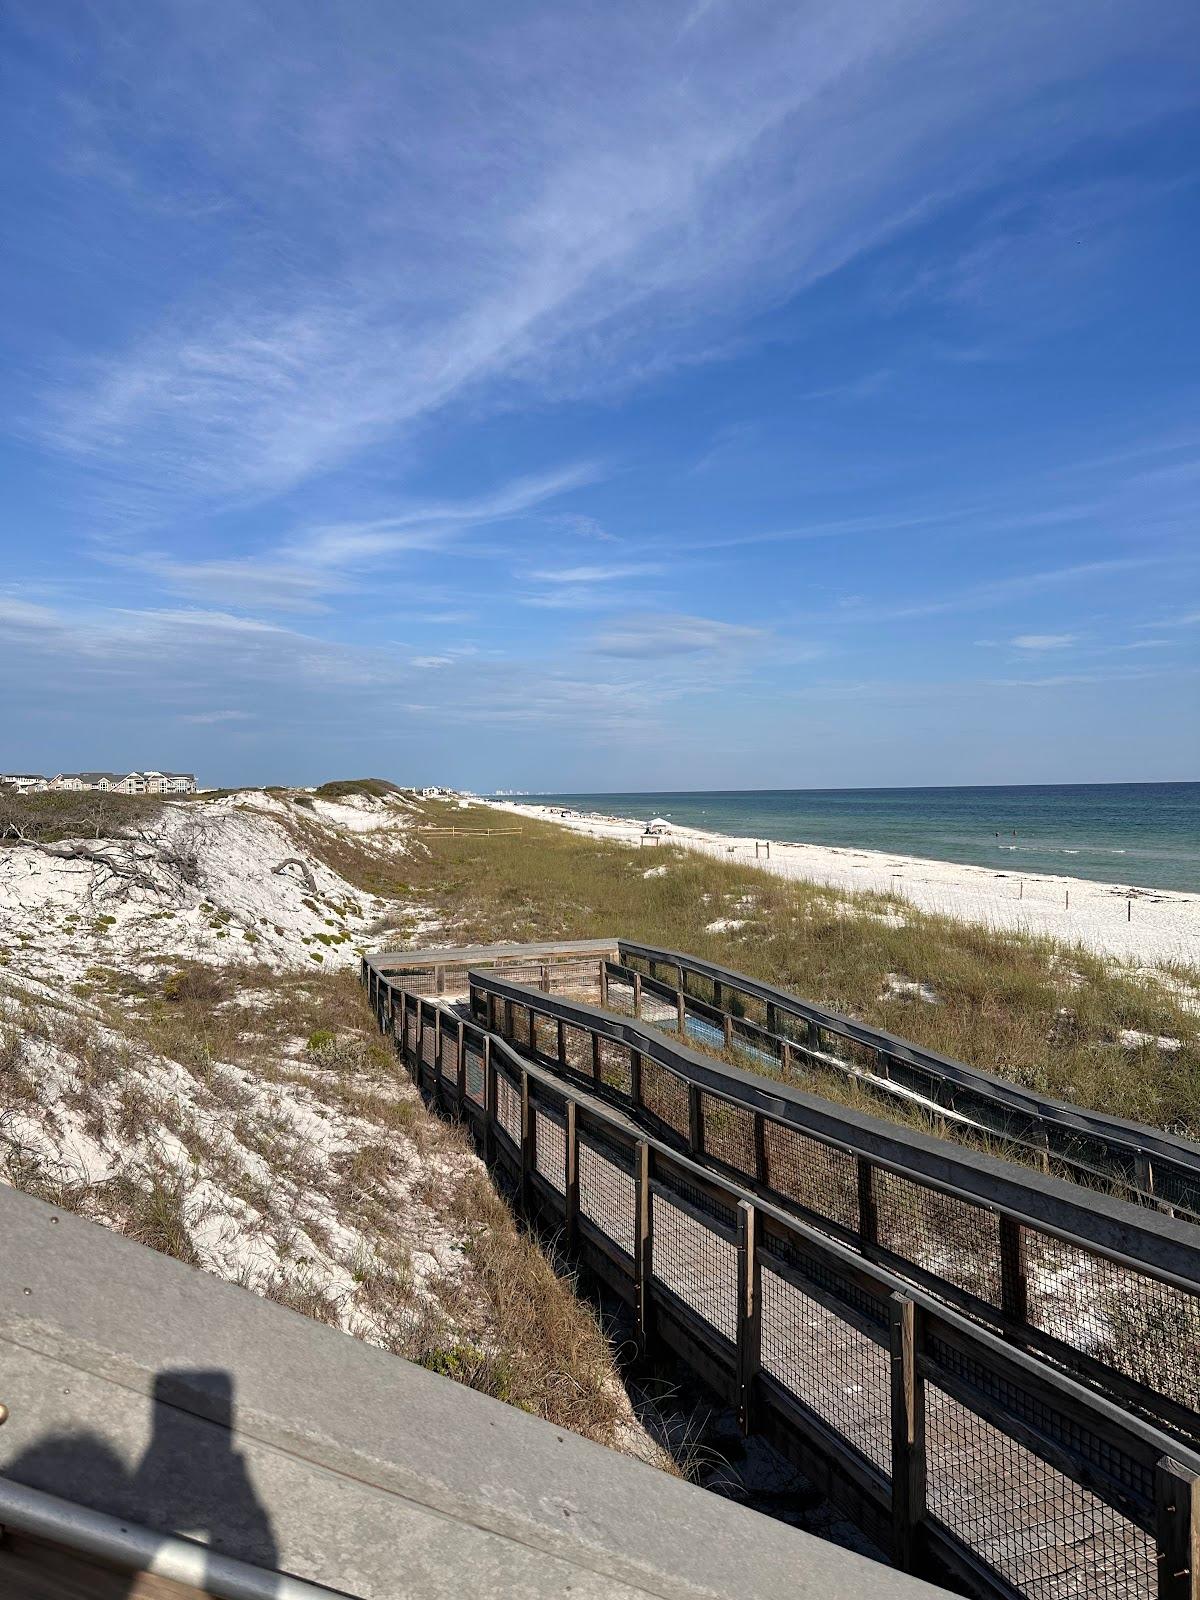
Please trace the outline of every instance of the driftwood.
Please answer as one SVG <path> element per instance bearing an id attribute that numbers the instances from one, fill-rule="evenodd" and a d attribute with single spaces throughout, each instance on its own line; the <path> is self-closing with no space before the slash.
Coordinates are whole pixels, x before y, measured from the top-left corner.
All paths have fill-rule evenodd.
<path id="1" fill-rule="evenodd" d="M 294 867 L 298 869 L 309 892 L 313 894 L 317 894 L 317 884 L 309 866 L 301 858 L 286 858 L 271 869 L 273 875 L 281 874 L 287 867 Z"/>
<path id="2" fill-rule="evenodd" d="M 161 885 L 144 869 L 144 859 L 127 854 L 115 854 L 98 846 L 74 842 L 55 844 L 46 843 L 30 837 L 21 828 L 13 828 L 9 836 L 37 852 L 61 860 L 86 862 L 104 869 L 115 882 L 122 896 L 137 887 L 153 893 L 160 893 Z"/>

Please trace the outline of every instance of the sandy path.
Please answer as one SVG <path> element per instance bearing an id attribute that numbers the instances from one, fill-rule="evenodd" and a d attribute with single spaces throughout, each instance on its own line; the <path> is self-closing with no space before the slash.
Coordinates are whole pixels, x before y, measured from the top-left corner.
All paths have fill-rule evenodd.
<path id="1" fill-rule="evenodd" d="M 1143 966 L 1179 962 L 1200 966 L 1200 895 L 1164 890 L 1149 891 L 1057 875 L 1002 873 L 989 868 L 859 849 L 771 842 L 770 857 L 755 858 L 755 841 L 680 826 L 670 831 L 669 842 L 723 859 L 733 859 L 783 877 L 806 880 L 850 891 L 896 893 L 920 909 L 991 927 L 1043 935 Z M 638 844 L 644 831 L 642 822 L 597 814 L 551 815 L 547 808 L 505 801 L 489 803 L 502 810 L 552 821 L 582 833 Z M 646 843 L 648 860 L 654 847 Z"/>

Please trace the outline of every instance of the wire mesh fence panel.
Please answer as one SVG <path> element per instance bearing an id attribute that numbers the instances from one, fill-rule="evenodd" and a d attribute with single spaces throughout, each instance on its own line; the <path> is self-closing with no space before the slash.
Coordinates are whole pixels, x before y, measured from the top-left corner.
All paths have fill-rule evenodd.
<path id="1" fill-rule="evenodd" d="M 600 1037 L 600 1061 L 602 1082 L 626 1097 L 631 1093 L 631 1053 L 629 1047 L 608 1038 Z"/>
<path id="2" fill-rule="evenodd" d="M 740 1172 L 754 1178 L 756 1171 L 754 1117 L 753 1113 L 714 1096 L 703 1094 L 701 1098 L 703 1121 L 703 1144 L 705 1154 L 723 1162 Z"/>
<path id="3" fill-rule="evenodd" d="M 456 1029 L 443 1022 L 441 1054 L 441 1075 L 444 1080 L 453 1081 L 457 1078 L 458 1058 L 458 1042 Z"/>
<path id="4" fill-rule="evenodd" d="M 738 1255 L 735 1245 L 687 1211 L 672 1203 L 670 1196 L 656 1185 L 652 1199 L 653 1277 L 670 1290 L 700 1317 L 730 1341 L 737 1341 L 737 1315 Z"/>
<path id="5" fill-rule="evenodd" d="M 535 1111 L 535 1147 L 536 1169 L 560 1193 L 565 1192 L 566 1162 L 566 1135 L 564 1122 L 539 1109 Z"/>
<path id="6" fill-rule="evenodd" d="M 817 1029 L 818 1048 L 824 1054 L 845 1063 L 852 1071 L 874 1075 L 881 1073 L 879 1051 L 874 1047 L 827 1028 Z"/>
<path id="7" fill-rule="evenodd" d="M 903 1259 L 998 1307 L 1001 1302 L 1001 1275 L 998 1219 L 994 1213 L 911 1181 L 891 1172 L 875 1169 L 874 1181 L 879 1243 Z"/>
<path id="8" fill-rule="evenodd" d="M 542 1057 L 557 1060 L 558 1050 L 558 1032 L 556 1020 L 548 1016 L 537 1014 L 534 1019 L 533 1050 Z"/>
<path id="9" fill-rule="evenodd" d="M 842 1437 L 861 1456 L 887 1474 L 890 1470 L 890 1354 L 862 1331 L 770 1269 L 762 1269 L 761 1367 Z"/>
<path id="10" fill-rule="evenodd" d="M 683 985 L 685 993 L 690 997 L 709 1005 L 714 1003 L 715 988 L 713 979 L 707 975 L 685 968 Z"/>
<path id="11" fill-rule="evenodd" d="M 1158 1590 L 1154 1540 L 1121 1514 L 930 1382 L 926 1387 L 927 1502 L 928 1514 L 1029 1600 L 1153 1600 Z"/>
<path id="12" fill-rule="evenodd" d="M 466 1091 L 468 1098 L 481 1106 L 485 1102 L 485 1076 L 482 1050 L 468 1040 L 464 1046 Z"/>
<path id="13" fill-rule="evenodd" d="M 591 1136 L 580 1135 L 578 1142 L 578 1183 L 580 1212 L 600 1228 L 624 1254 L 632 1257 L 635 1238 L 636 1187 L 630 1165 L 619 1153 Z"/>
<path id="14" fill-rule="evenodd" d="M 634 987 L 632 983 L 624 979 L 614 977 L 610 975 L 607 984 L 607 1010 L 621 1015 L 634 1016 Z"/>
<path id="15" fill-rule="evenodd" d="M 643 990 L 641 1016 L 643 1020 L 656 1026 L 672 1028 L 676 1026 L 678 1015 L 676 1002 Z"/>
<path id="16" fill-rule="evenodd" d="M 859 1229 L 857 1165 L 854 1157 L 778 1123 L 766 1121 L 764 1133 L 768 1185 L 776 1192 L 853 1232 Z"/>
<path id="17" fill-rule="evenodd" d="M 723 1026 L 703 1017 L 688 1012 L 685 1018 L 685 1032 L 688 1038 L 710 1050 L 724 1050 L 725 1035 Z"/>
<path id="18" fill-rule="evenodd" d="M 1121 1266 L 1078 1246 L 1026 1229 L 1029 1321 L 1032 1325 L 1193 1410 L 1200 1410 L 1200 1297 Z"/>
<path id="19" fill-rule="evenodd" d="M 641 1089 L 642 1103 L 648 1110 L 685 1139 L 689 1130 L 689 1099 L 687 1086 L 683 1079 L 649 1057 L 643 1057 L 641 1065 Z"/>
<path id="20" fill-rule="evenodd" d="M 423 1017 L 421 1033 L 421 1059 L 425 1066 L 433 1068 L 436 1058 L 436 1031 L 433 1019 Z"/>
<path id="21" fill-rule="evenodd" d="M 514 1003 L 511 1008 L 511 1029 L 508 1036 L 514 1045 L 519 1049 L 527 1051 L 532 1048 L 532 1015 L 529 1007 Z"/>
<path id="22" fill-rule="evenodd" d="M 568 1023 L 564 1028 L 564 1042 L 566 1063 L 573 1071 L 591 1077 L 593 1067 L 592 1036 L 584 1030 Z"/>
<path id="23" fill-rule="evenodd" d="M 498 1072 L 496 1079 L 497 1100 L 496 1105 L 498 1124 L 513 1142 L 519 1145 L 521 1141 L 521 1097 L 519 1091 L 503 1072 Z"/>

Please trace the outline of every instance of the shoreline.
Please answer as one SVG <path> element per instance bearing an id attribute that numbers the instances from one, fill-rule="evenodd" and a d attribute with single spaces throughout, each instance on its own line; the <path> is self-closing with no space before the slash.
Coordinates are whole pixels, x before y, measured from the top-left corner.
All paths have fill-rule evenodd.
<path id="1" fill-rule="evenodd" d="M 756 839 L 674 824 L 663 840 L 687 849 L 748 865 L 773 875 L 846 891 L 893 894 L 920 910 L 997 929 L 1047 937 L 1136 965 L 1159 965 L 1177 962 L 1200 967 L 1200 894 L 1034 872 L 1001 872 L 993 868 L 853 847 L 770 841 L 770 856 L 755 856 Z M 555 823 L 568 829 L 641 847 L 645 823 L 601 812 L 553 814 L 548 807 L 502 798 L 482 802 L 504 812 Z M 645 843 L 648 853 L 658 846 Z"/>

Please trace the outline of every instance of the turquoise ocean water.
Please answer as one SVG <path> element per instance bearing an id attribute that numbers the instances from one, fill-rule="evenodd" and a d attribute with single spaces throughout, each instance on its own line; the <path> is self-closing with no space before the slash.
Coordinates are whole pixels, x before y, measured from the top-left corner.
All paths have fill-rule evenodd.
<path id="1" fill-rule="evenodd" d="M 1013 871 L 1054 873 L 1135 886 L 1200 892 L 1200 783 L 1172 783 L 839 790 L 789 790 L 531 795 L 518 797 L 525 803 L 565 806 L 646 820 L 659 815 L 677 823 L 737 836 L 885 851 Z"/>

